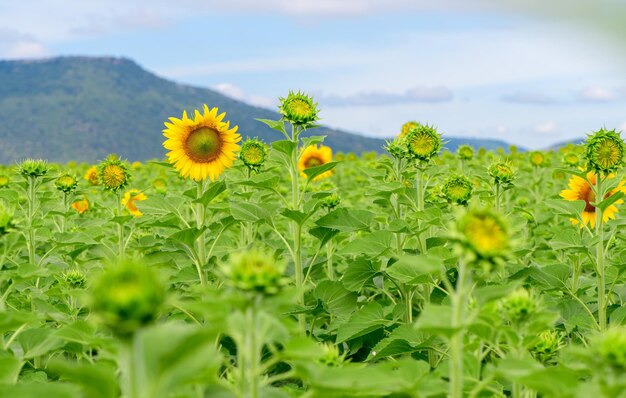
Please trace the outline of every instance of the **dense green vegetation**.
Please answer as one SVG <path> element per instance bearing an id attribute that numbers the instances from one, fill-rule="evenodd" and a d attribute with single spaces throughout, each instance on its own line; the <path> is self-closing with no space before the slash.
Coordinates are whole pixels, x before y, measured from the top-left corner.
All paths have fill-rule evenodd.
<path id="1" fill-rule="evenodd" d="M 4 169 L 0 177 L 0 255 L 0 396 L 15 397 L 170 397 L 625 397 L 626 357 L 624 256 L 626 248 L 619 230 L 625 221 L 619 213 L 596 231 L 571 224 L 595 203 L 587 190 L 580 201 L 567 201 L 558 196 L 572 177 L 584 182 L 582 147 L 569 147 L 557 152 L 512 153 L 505 156 L 482 150 L 422 154 L 418 163 L 390 156 L 339 154 L 334 162 L 310 168 L 295 186 L 290 182 L 291 140 L 274 141 L 268 161 L 252 173 L 239 161 L 216 182 L 197 184 L 181 179 L 169 164 L 157 162 L 128 166 L 131 181 L 111 179 L 118 191 L 82 179 L 89 166 L 74 163 L 43 165 L 35 161 Z M 621 203 L 620 178 L 605 178 L 605 189 L 615 193 L 599 206 L 606 210 Z M 133 205 L 121 208 L 121 201 L 132 188 Z M 80 176 L 77 189 L 70 178 L 58 179 L 65 174 Z M 407 150 L 399 144 L 388 149 L 396 155 Z M 303 147 L 320 142 L 320 138 L 306 138 Z M 597 278 L 599 271 L 606 278 L 600 289 Z M 319 180 L 315 177 L 331 171 L 332 176 Z M 104 165 L 121 163 L 112 157 Z"/>
<path id="2" fill-rule="evenodd" d="M 71 160 L 93 162 L 103 159 L 108 153 L 117 153 L 130 160 L 144 160 L 162 157 L 163 151 L 160 140 L 163 120 L 172 115 L 180 115 L 181 109 L 195 109 L 206 103 L 228 113 L 231 123 L 238 125 L 242 136 L 256 136 L 269 142 L 276 138 L 268 127 L 255 122 L 255 118 L 276 118 L 276 112 L 239 102 L 208 89 L 185 86 L 155 76 L 128 59 L 115 58 L 62 57 L 32 61 L 0 61 L 0 162 L 7 163 L 18 161 L 29 156 L 64 162 Z M 327 144 L 340 151 L 359 153 L 363 151 L 380 151 L 384 143 L 381 139 L 370 138 L 321 127 L 313 130 L 313 134 L 327 134 Z M 490 148 L 507 145 L 498 141 L 464 139 L 460 141 L 451 137 L 447 147 L 454 151 L 459 142 Z M 395 134 L 399 126 L 393 126 L 390 136 Z"/>

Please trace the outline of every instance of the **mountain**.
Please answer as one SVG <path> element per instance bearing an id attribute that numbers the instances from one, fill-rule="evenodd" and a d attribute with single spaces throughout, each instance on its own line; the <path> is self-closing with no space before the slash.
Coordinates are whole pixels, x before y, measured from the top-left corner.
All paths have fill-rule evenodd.
<path id="1" fill-rule="evenodd" d="M 170 116 L 180 116 L 183 109 L 192 110 L 207 104 L 226 112 L 231 125 L 238 125 L 242 136 L 257 136 L 267 142 L 281 139 L 282 135 L 255 120 L 256 118 L 275 119 L 279 117 L 276 112 L 237 101 L 212 90 L 175 83 L 150 73 L 131 60 L 124 58 L 102 57 L 59 57 L 39 60 L 0 61 L 0 163 L 14 162 L 27 157 L 39 157 L 53 161 L 64 162 L 70 160 L 94 162 L 113 152 L 131 160 L 141 160 L 164 157 L 162 129 L 163 123 Z M 309 132 L 313 135 L 327 135 L 326 143 L 336 151 L 352 152 L 381 151 L 385 141 L 325 127 L 320 127 Z M 509 147 L 506 143 L 493 140 L 461 139 L 447 137 L 449 149 L 454 150 L 460 142 L 488 148 Z"/>

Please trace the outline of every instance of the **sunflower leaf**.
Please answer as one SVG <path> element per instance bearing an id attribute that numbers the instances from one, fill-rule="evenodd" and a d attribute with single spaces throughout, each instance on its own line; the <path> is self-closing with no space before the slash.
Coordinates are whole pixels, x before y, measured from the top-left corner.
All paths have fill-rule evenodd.
<path id="1" fill-rule="evenodd" d="M 595 206 L 599 208 L 603 211 L 605 211 L 608 207 L 612 205 L 619 200 L 621 200 L 624 196 L 624 192 L 620 191 L 618 191 L 602 201 Z"/>
<path id="2" fill-rule="evenodd" d="M 280 132 L 284 134 L 288 140 L 290 138 L 287 134 L 285 129 L 285 125 L 284 121 L 280 120 L 262 119 L 258 118 L 254 120 L 256 120 L 260 122 L 265 124 L 272 129 Z"/>
<path id="3" fill-rule="evenodd" d="M 293 141 L 289 140 L 280 140 L 272 143 L 271 145 L 274 150 L 290 157 L 297 146 Z"/>
<path id="4" fill-rule="evenodd" d="M 310 146 L 319 144 L 324 142 L 324 139 L 327 137 L 324 135 L 322 136 L 314 136 L 306 137 L 302 138 L 303 146 L 305 148 Z"/>
<path id="5" fill-rule="evenodd" d="M 212 183 L 200 198 L 193 200 L 193 203 L 200 203 L 206 206 L 216 197 L 221 193 L 226 190 L 226 185 L 224 181 L 217 181 L 219 182 Z"/>
<path id="6" fill-rule="evenodd" d="M 322 165 L 308 168 L 302 171 L 306 174 L 309 181 L 322 174 L 328 171 L 333 169 L 337 164 L 337 162 L 329 162 Z"/>

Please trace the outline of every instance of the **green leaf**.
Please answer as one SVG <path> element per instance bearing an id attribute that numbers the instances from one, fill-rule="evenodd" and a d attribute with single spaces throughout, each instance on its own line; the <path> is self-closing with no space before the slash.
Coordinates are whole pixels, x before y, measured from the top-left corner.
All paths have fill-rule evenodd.
<path id="1" fill-rule="evenodd" d="M 54 331 L 47 328 L 41 328 L 37 329 L 29 329 L 22 332 L 17 338 L 24 351 L 23 357 L 27 359 L 36 357 L 61 348 L 64 344 L 62 340 L 54 335 Z"/>
<path id="2" fill-rule="evenodd" d="M 285 208 L 279 213 L 286 217 L 294 221 L 299 225 L 301 225 L 313 214 L 311 213 L 307 213 L 296 210 L 292 210 L 287 208 Z"/>
<path id="3" fill-rule="evenodd" d="M 168 238 L 177 242 L 180 242 L 190 247 L 193 247 L 196 241 L 203 231 L 205 229 L 200 229 L 193 227 L 187 228 L 177 232 L 169 236 Z"/>
<path id="4" fill-rule="evenodd" d="M 80 386 L 83 391 L 83 396 L 93 398 L 115 398 L 119 396 L 119 388 L 116 374 L 116 370 L 114 366 L 105 362 L 97 362 L 93 364 L 85 364 L 75 363 L 56 359 L 47 366 L 60 375 L 62 380 L 68 380 Z"/>
<path id="5" fill-rule="evenodd" d="M 28 312 L 0 312 L 0 335 L 9 331 L 13 331 L 28 323 L 36 320 L 37 318 L 35 314 Z"/>
<path id="6" fill-rule="evenodd" d="M 349 242 L 341 249 L 341 253 L 345 254 L 360 255 L 375 257 L 379 256 L 388 251 L 391 251 L 391 244 L 394 234 L 385 230 L 378 230 L 370 233 L 367 233 L 357 237 L 353 240 Z"/>
<path id="7" fill-rule="evenodd" d="M 396 262 L 386 269 L 386 275 L 403 284 L 414 285 L 422 284 L 430 281 L 430 275 L 438 274 L 443 270 L 445 270 L 444 265 L 442 260 L 436 257 L 425 255 L 404 255 Z"/>
<path id="8" fill-rule="evenodd" d="M 286 130 L 285 129 L 285 125 L 284 121 L 280 120 L 276 120 L 264 119 L 256 118 L 255 120 L 265 124 L 272 129 L 280 132 L 287 136 Z"/>
<path id="9" fill-rule="evenodd" d="M 583 200 L 569 201 L 562 199 L 550 199 L 545 201 L 546 205 L 551 208 L 557 211 L 556 215 L 557 214 L 562 214 L 567 215 L 573 218 L 577 218 L 582 212 L 586 206 L 586 202 Z"/>
<path id="10" fill-rule="evenodd" d="M 349 317 L 356 309 L 357 294 L 346 289 L 341 282 L 325 280 L 318 284 L 314 291 L 314 296 L 322 301 L 324 308 L 331 314 L 343 319 Z"/>
<path id="11" fill-rule="evenodd" d="M 278 140 L 280 141 L 275 141 L 271 143 L 272 149 L 273 149 L 278 152 L 283 154 L 290 158 L 295 150 L 296 150 L 297 146 L 293 141 L 289 140 Z"/>
<path id="12" fill-rule="evenodd" d="M 322 227 L 315 227 L 311 229 L 308 232 L 316 238 L 320 240 L 320 246 L 324 245 L 331 239 L 339 233 L 339 231 L 335 229 L 328 228 Z"/>
<path id="13" fill-rule="evenodd" d="M 275 210 L 275 207 L 271 208 L 271 213 L 270 210 L 270 204 L 265 204 L 262 206 L 254 203 L 246 202 L 231 202 L 230 205 L 231 214 L 236 220 L 245 221 L 255 222 L 261 220 L 266 220 L 272 217 L 273 210 Z"/>
<path id="14" fill-rule="evenodd" d="M 389 336 L 379 342 L 372 350 L 369 355 L 368 360 L 378 359 L 387 357 L 408 354 L 430 347 L 432 343 L 432 338 L 426 334 L 418 332 L 413 325 L 407 325 L 405 324 L 398 327 L 391 332 Z"/>
<path id="15" fill-rule="evenodd" d="M 303 144 L 304 149 L 305 148 L 314 145 L 320 144 L 324 142 L 324 141 L 327 136 L 326 135 L 323 135 L 319 136 L 314 136 L 304 137 L 301 139 Z"/>
<path id="16" fill-rule="evenodd" d="M 620 191 L 618 191 L 602 201 L 595 206 L 603 210 L 604 211 L 610 206 L 614 204 L 617 201 L 621 199 L 625 196 L 624 192 Z"/>
<path id="17" fill-rule="evenodd" d="M 308 181 L 312 180 L 316 177 L 330 170 L 334 169 L 337 164 L 337 162 L 329 162 L 319 166 L 311 167 L 304 169 L 303 171 L 307 176 Z"/>
<path id="18" fill-rule="evenodd" d="M 336 342 L 338 344 L 364 335 L 389 325 L 394 321 L 392 321 L 385 319 L 382 306 L 376 302 L 371 302 L 360 309 L 353 314 L 346 323 L 340 325 L 337 331 Z"/>
<path id="19" fill-rule="evenodd" d="M 200 203 L 206 206 L 216 197 L 220 194 L 226 190 L 226 185 L 224 181 L 220 180 L 209 185 L 208 189 L 204 192 L 201 198 L 194 199 L 192 203 Z"/>
<path id="20" fill-rule="evenodd" d="M 558 366 L 552 366 L 546 368 L 535 370 L 526 375 L 519 378 L 518 381 L 523 385 L 548 397 L 560 397 L 558 398 L 574 397 L 578 389 L 579 382 L 579 378 L 574 371 Z"/>
<path id="21" fill-rule="evenodd" d="M 342 284 L 348 289 L 352 291 L 358 292 L 367 284 L 372 284 L 372 280 L 379 272 L 374 266 L 372 262 L 364 258 L 357 258 L 356 260 L 352 261 L 342 277 Z"/>
<path id="22" fill-rule="evenodd" d="M 22 361 L 15 357 L 11 354 L 5 351 L 0 351 L 0 385 L 5 384 L 13 384 L 17 383 L 18 377 L 20 372 L 23 365 Z"/>
<path id="23" fill-rule="evenodd" d="M 428 333 L 449 338 L 461 329 L 461 327 L 454 327 L 451 325 L 452 313 L 451 307 L 447 306 L 432 304 L 427 304 L 419 316 L 415 325 L 416 329 L 425 333 Z"/>
<path id="24" fill-rule="evenodd" d="M 364 210 L 358 210 L 352 209 L 340 208 L 331 212 L 317 220 L 316 224 L 323 227 L 332 228 L 344 232 L 350 232 L 359 230 L 368 229 L 371 221 L 374 217 L 374 213 Z"/>
<path id="25" fill-rule="evenodd" d="M 0 397 L 23 398 L 43 397 L 48 398 L 82 398 L 83 396 L 80 392 L 77 387 L 62 383 L 27 383 L 29 384 L 6 385 L 4 386 L 0 385 Z"/>

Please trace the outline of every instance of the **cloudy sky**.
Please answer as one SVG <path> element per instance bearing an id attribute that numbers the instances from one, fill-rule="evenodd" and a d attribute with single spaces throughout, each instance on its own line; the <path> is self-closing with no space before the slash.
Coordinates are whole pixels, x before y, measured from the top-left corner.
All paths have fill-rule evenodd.
<path id="1" fill-rule="evenodd" d="M 275 108 L 278 96 L 285 95 L 289 89 L 301 89 L 314 95 L 321 107 L 324 124 L 372 136 L 388 137 L 396 134 L 404 121 L 413 120 L 434 124 L 446 135 L 499 138 L 528 148 L 539 148 L 571 138 L 580 137 L 600 127 L 626 129 L 626 35 L 626 0 L 531 1 L 447 0 L 436 1 L 404 0 L 180 0 L 176 2 L 161 0 L 110 1 L 98 0 L 30 0 L 26 2 L 0 0 L 0 59 L 14 59 L 69 55 L 109 55 L 130 57 L 150 71 L 179 82 L 216 89 L 232 97 L 260 106 Z"/>

